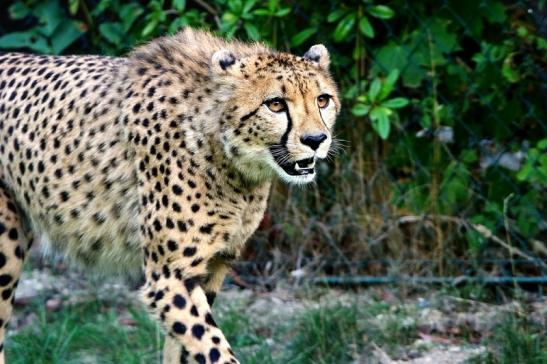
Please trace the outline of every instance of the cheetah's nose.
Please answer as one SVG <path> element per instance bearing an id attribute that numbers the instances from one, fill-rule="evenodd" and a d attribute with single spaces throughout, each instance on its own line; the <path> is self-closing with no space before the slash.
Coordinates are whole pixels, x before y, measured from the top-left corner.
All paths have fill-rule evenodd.
<path id="1" fill-rule="evenodd" d="M 317 150 L 322 142 L 327 139 L 327 135 L 323 133 L 319 133 L 321 134 L 314 134 L 301 136 L 300 139 L 301 143 L 308 146 L 313 150 Z"/>

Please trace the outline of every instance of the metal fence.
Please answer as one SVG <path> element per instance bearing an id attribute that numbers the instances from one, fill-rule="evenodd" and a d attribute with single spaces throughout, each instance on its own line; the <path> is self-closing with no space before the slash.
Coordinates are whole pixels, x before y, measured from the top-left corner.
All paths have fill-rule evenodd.
<path id="1" fill-rule="evenodd" d="M 342 75 L 351 68 L 355 75 L 351 83 L 342 85 L 346 98 L 346 110 L 339 122 L 340 136 L 346 140 L 343 151 L 321 174 L 317 186 L 308 190 L 278 187 L 274 192 L 270 214 L 276 222 L 267 220 L 248 254 L 256 262 L 243 264 L 239 270 L 265 283 L 289 270 L 294 278 L 315 282 L 339 284 L 410 283 L 502 283 L 547 284 L 547 258 L 545 209 L 547 178 L 546 100 L 547 80 L 545 50 L 546 29 L 545 14 L 541 4 L 529 2 L 515 3 L 484 1 L 475 6 L 467 2 L 444 1 L 429 9 L 425 3 L 398 2 L 403 18 L 385 20 L 374 31 L 384 35 L 373 40 L 361 34 L 353 41 L 351 62 L 335 59 L 335 74 Z M 394 98 L 408 100 L 408 106 L 391 108 L 389 138 L 382 139 L 378 116 L 372 112 Z M 375 79 L 384 85 L 395 68 L 401 74 L 392 93 L 383 100 L 371 100 Z M 334 42 L 328 46 L 336 50 L 335 57 L 351 50 Z"/>

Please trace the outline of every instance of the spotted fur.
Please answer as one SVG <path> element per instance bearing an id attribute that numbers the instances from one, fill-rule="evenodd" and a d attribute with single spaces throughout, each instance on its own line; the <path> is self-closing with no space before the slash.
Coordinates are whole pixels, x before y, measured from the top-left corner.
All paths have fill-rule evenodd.
<path id="1" fill-rule="evenodd" d="M 233 260 L 237 259 L 245 242 L 257 227 L 266 207 L 271 180 L 276 175 L 291 183 L 307 183 L 315 178 L 314 160 L 326 157 L 331 143 L 331 130 L 340 107 L 334 83 L 328 73 L 329 56 L 323 45 L 314 46 L 302 57 L 276 52 L 261 45 L 225 41 L 204 32 L 186 29 L 175 36 L 157 39 L 137 49 L 126 58 L 87 56 L 54 57 L 9 53 L 0 56 L 0 344 L 12 309 L 13 296 L 26 254 L 34 237 L 49 249 L 64 253 L 67 257 L 102 271 L 138 274 L 143 271 L 147 280 L 142 288 L 143 300 L 168 333 L 164 351 L 164 363 L 239 363 L 213 318 L 210 306 Z M 0 364 L 4 363 L 3 344 L 0 348 Z"/>

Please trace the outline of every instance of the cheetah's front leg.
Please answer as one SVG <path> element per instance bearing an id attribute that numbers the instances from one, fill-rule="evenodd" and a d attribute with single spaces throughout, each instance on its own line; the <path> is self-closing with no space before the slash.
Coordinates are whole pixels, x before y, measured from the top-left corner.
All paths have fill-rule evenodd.
<path id="1" fill-rule="evenodd" d="M 207 303 L 212 307 L 214 301 L 217 293 L 220 289 L 226 275 L 229 270 L 229 261 L 219 260 L 215 260 L 209 264 L 207 277 L 203 286 L 207 300 Z M 181 358 L 187 357 L 188 355 L 186 351 L 175 337 L 167 336 L 165 342 L 163 354 L 164 363 L 168 364 L 184 362 Z"/>
<path id="2" fill-rule="evenodd" d="M 238 363 L 223 334 L 214 321 L 205 292 L 201 286 L 201 278 L 184 276 L 182 270 L 171 265 L 162 267 L 161 273 L 150 268 L 144 290 L 144 300 L 160 320 L 166 330 L 168 337 L 164 351 L 164 364 L 176 364 L 189 362 L 204 363 Z"/>

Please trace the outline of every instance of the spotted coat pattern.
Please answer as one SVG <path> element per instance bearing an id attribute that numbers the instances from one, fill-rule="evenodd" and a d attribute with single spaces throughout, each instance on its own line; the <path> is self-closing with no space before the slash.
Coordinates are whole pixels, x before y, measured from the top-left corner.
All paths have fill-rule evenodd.
<path id="1" fill-rule="evenodd" d="M 315 46 L 303 57 L 274 52 L 260 45 L 224 41 L 203 32 L 187 29 L 172 37 L 160 38 L 136 50 L 126 58 L 91 56 L 41 56 L 12 53 L 0 54 L 0 343 L 11 312 L 14 293 L 26 254 L 34 240 L 85 265 L 102 271 L 137 275 L 144 271 L 146 280 L 142 290 L 143 301 L 167 331 L 163 363 L 239 363 L 212 316 L 211 305 L 233 260 L 237 258 L 245 242 L 258 226 L 266 207 L 271 180 L 276 174 L 289 182 L 302 183 L 311 181 L 315 174 L 313 166 L 303 169 L 296 161 L 324 158 L 330 142 L 330 131 L 339 108 L 335 85 L 328 74 L 328 55 L 322 46 Z M 322 145 L 306 146 L 306 135 L 317 135 L 326 140 Z M 317 110 L 316 99 L 320 93 L 331 106 Z M 3 348 L 0 344 L 0 364 L 4 363 Z"/>

